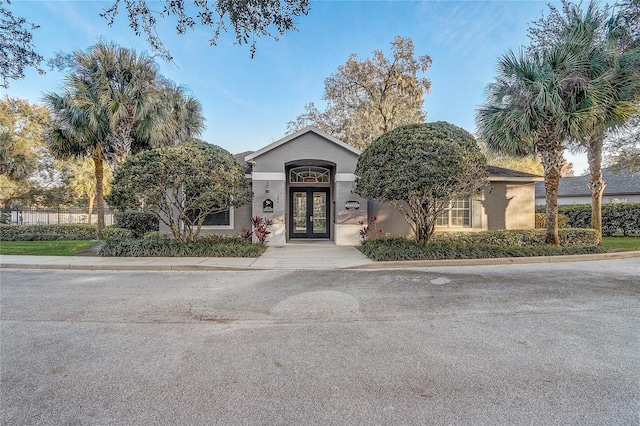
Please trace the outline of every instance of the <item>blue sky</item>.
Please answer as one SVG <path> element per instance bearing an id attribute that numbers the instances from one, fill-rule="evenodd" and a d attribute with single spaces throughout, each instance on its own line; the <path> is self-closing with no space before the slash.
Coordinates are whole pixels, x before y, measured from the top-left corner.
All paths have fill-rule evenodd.
<path id="1" fill-rule="evenodd" d="M 389 52 L 391 42 L 397 35 L 413 38 L 416 55 L 429 54 L 434 61 L 426 76 L 432 81 L 432 93 L 426 96 L 424 106 L 429 121 L 446 120 L 474 133 L 475 129 L 474 111 L 483 101 L 485 87 L 494 77 L 498 58 L 510 49 L 517 50 L 528 42 L 526 31 L 530 23 L 548 11 L 545 1 L 409 1 L 311 0 L 310 15 L 297 18 L 298 31 L 285 33 L 278 42 L 268 38 L 259 38 L 255 57 L 251 60 L 248 46 L 233 45 L 233 36 L 223 34 L 217 46 L 210 46 L 208 29 L 199 28 L 181 36 L 175 34 L 172 18 L 159 21 L 159 32 L 174 57 L 175 65 L 157 58 L 162 74 L 178 84 L 186 86 L 202 104 L 207 126 L 202 138 L 234 153 L 260 148 L 285 135 L 287 121 L 295 120 L 309 101 L 321 106 L 324 82 L 353 53 L 364 59 L 377 49 Z M 59 51 L 68 52 L 89 47 L 100 39 L 138 50 L 149 50 L 144 38 L 135 36 L 128 26 L 126 14 L 122 11 L 112 28 L 98 15 L 111 2 L 95 1 L 47 1 L 13 0 L 9 6 L 13 12 L 41 26 L 34 33 L 35 48 L 46 58 Z M 4 93 L 38 103 L 44 91 L 58 91 L 64 78 L 58 71 L 49 71 L 43 76 L 30 70 L 24 80 L 11 82 L 8 90 L 0 89 Z M 587 168 L 585 155 L 567 155 L 578 174 Z"/>

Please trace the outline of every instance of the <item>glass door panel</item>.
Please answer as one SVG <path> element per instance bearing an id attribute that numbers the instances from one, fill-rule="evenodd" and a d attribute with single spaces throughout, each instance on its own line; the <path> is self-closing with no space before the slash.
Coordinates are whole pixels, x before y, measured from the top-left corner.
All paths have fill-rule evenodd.
<path id="1" fill-rule="evenodd" d="M 325 234 L 327 231 L 327 191 L 319 192 L 313 191 L 313 209 L 312 232 L 315 234 Z"/>
<path id="2" fill-rule="evenodd" d="M 294 234 L 307 234 L 307 191 L 294 191 L 292 194 L 292 219 L 293 223 L 292 230 Z"/>
<path id="3" fill-rule="evenodd" d="M 308 187 L 304 188 L 290 188 L 289 225 L 289 238 L 327 239 L 330 238 L 330 188 L 313 188 Z"/>

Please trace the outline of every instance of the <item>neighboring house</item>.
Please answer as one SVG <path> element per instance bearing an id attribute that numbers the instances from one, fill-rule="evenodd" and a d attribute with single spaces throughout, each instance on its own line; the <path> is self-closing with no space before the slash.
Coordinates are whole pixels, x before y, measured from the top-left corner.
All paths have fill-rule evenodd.
<path id="1" fill-rule="evenodd" d="M 202 233 L 214 232 L 239 235 L 242 228 L 250 228 L 250 217 L 257 216 L 273 219 L 273 223 L 268 240 L 269 244 L 280 245 L 299 240 L 327 240 L 339 245 L 358 245 L 360 240 L 361 221 L 366 223 L 371 216 L 378 216 L 377 227 L 392 235 L 409 235 L 410 228 L 400 213 L 392 206 L 364 199 L 354 193 L 356 164 L 361 151 L 313 127 L 307 127 L 254 152 L 247 152 L 235 155 L 252 182 L 254 199 L 251 205 L 213 216 L 203 227 Z M 489 185 L 472 197 L 453 201 L 451 207 L 440 217 L 436 230 L 463 231 L 474 231 L 500 229 L 530 229 L 535 227 L 535 183 L 543 179 L 539 176 L 496 167 L 489 167 Z"/>
<path id="2" fill-rule="evenodd" d="M 603 195 L 602 202 L 606 203 L 629 202 L 640 202 L 640 173 L 632 174 L 624 170 L 617 175 L 610 170 L 605 168 L 603 171 L 603 178 L 606 184 Z M 591 197 L 589 188 L 590 176 L 564 177 L 560 179 L 558 198 L 558 204 L 591 204 Z M 544 182 L 536 183 L 536 205 L 545 205 L 545 193 Z"/>

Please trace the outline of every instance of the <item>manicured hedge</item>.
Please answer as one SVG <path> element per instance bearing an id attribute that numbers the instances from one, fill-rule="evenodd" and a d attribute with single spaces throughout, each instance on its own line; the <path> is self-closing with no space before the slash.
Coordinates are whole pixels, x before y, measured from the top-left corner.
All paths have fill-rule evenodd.
<path id="1" fill-rule="evenodd" d="M 97 229 L 96 225 L 79 224 L 61 224 L 59 225 L 0 225 L 0 240 L 5 241 L 44 241 L 67 240 L 92 240 L 97 239 Z"/>
<path id="2" fill-rule="evenodd" d="M 616 232 L 622 232 L 625 236 L 634 233 L 640 233 L 640 203 L 608 203 L 602 205 L 602 209 L 603 235 L 609 235 Z M 572 228 L 591 228 L 591 204 L 570 204 L 558 206 L 558 212 L 567 217 L 567 227 Z M 542 213 L 545 211 L 545 206 L 537 206 L 536 211 Z"/>
<path id="3" fill-rule="evenodd" d="M 546 213 L 535 213 L 535 228 L 540 229 L 546 229 Z M 558 229 L 567 228 L 567 217 L 562 214 L 558 214 Z"/>
<path id="4" fill-rule="evenodd" d="M 100 251 L 100 256 L 135 257 L 257 257 L 267 248 L 262 244 L 254 244 L 246 241 L 241 237 L 210 235 L 206 235 L 193 242 L 181 242 L 164 236 L 154 235 L 148 238 L 138 239 L 110 239 L 105 242 Z"/>
<path id="5" fill-rule="evenodd" d="M 114 218 L 115 220 L 115 226 L 129 230 L 133 233 L 133 238 L 141 238 L 147 233 L 155 231 L 159 231 L 159 220 L 154 214 L 146 212 L 134 211 L 128 211 L 121 213 L 117 213 Z"/>
<path id="6" fill-rule="evenodd" d="M 427 260 L 452 259 L 471 259 L 517 257 L 550 256 L 576 254 L 584 254 L 603 253 L 607 250 L 597 246 L 570 246 L 558 247 L 546 245 L 534 246 L 516 246 L 481 244 L 466 244 L 454 241 L 443 241 L 424 243 L 420 243 L 402 238 L 389 238 L 366 241 L 359 248 L 366 256 L 375 261 Z"/>
<path id="7" fill-rule="evenodd" d="M 533 247 L 545 245 L 545 229 L 531 229 L 529 230 L 507 230 L 475 232 L 435 232 L 431 240 L 433 243 L 444 242 L 454 242 L 463 245 L 475 245 L 479 244 L 492 245 L 501 245 L 513 247 Z M 559 237 L 561 246 L 594 246 L 598 245 L 598 238 L 597 231 L 590 229 L 559 229 Z"/>

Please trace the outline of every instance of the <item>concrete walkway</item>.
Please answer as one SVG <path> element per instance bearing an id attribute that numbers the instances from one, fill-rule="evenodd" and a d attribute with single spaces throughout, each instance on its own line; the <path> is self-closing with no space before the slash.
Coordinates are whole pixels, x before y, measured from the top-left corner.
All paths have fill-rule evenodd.
<path id="1" fill-rule="evenodd" d="M 173 257 L 104 257 L 82 256 L 38 256 L 4 255 L 0 256 L 0 268 L 47 269 L 94 270 L 224 270 L 261 269 L 283 269 L 288 270 L 311 269 L 335 269 L 364 266 L 374 263 L 354 247 L 322 244 L 289 244 L 285 246 L 269 246 L 264 254 L 258 258 Z"/>
<path id="2" fill-rule="evenodd" d="M 296 243 L 283 246 L 270 246 L 260 258 L 170 257 L 103 257 L 81 256 L 40 256 L 0 255 L 0 268 L 33 269 L 96 270 L 174 270 L 178 271 L 201 270 L 262 270 L 275 269 L 279 270 L 350 269 L 416 268 L 425 267 L 515 264 L 569 262 L 602 260 L 640 257 L 640 251 L 585 255 L 525 257 L 521 258 L 473 259 L 374 262 L 353 247 L 324 244 L 302 244 Z"/>

